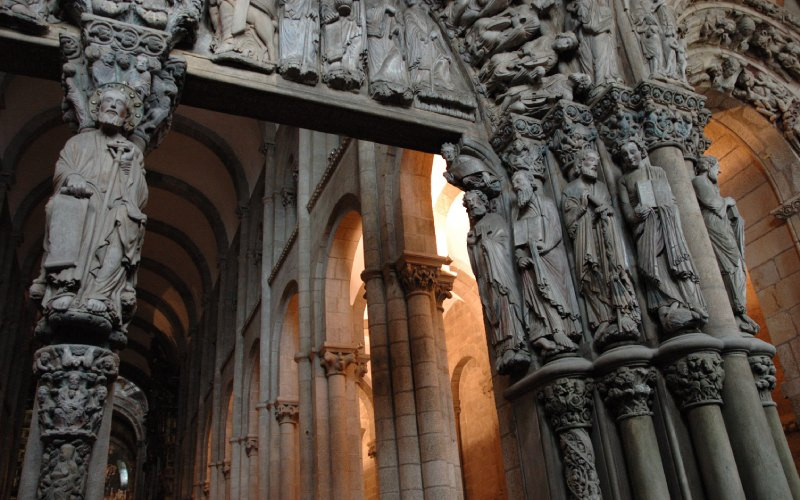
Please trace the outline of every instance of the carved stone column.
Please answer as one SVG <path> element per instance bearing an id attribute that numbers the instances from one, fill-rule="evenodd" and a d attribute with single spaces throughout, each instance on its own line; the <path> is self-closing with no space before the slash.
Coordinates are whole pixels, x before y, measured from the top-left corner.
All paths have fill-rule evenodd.
<path id="1" fill-rule="evenodd" d="M 670 496 L 659 451 L 658 443 L 652 419 L 652 402 L 655 392 L 656 370 L 648 366 L 622 366 L 602 378 L 598 383 L 599 392 L 617 422 L 620 431 L 627 468 L 631 480 L 634 497 L 638 499 L 659 499 L 668 500 Z"/>
<path id="2" fill-rule="evenodd" d="M 354 443 L 349 442 L 348 436 L 349 406 L 347 395 L 346 376 L 348 368 L 357 362 L 356 351 L 355 347 L 339 347 L 326 345 L 320 353 L 320 362 L 325 371 L 328 382 L 328 405 L 329 415 L 328 424 L 331 453 L 331 480 L 332 486 L 331 497 L 335 500 L 344 500 L 350 497 L 350 463 L 348 451 Z"/>
<path id="3" fill-rule="evenodd" d="M 571 498 L 586 500 L 600 500 L 602 496 L 599 479 L 595 466 L 594 450 L 589 432 L 592 426 L 592 382 L 586 379 L 577 377 L 563 377 L 546 384 L 539 394 L 539 399 L 543 406 L 553 432 L 557 435 L 561 451 L 566 485 Z"/>
<path id="4" fill-rule="evenodd" d="M 776 369 L 772 359 L 775 354 L 775 350 L 765 349 L 760 351 L 753 350 L 748 359 L 755 380 L 759 395 L 783 469 L 789 483 L 793 498 L 800 498 L 800 484 L 792 455 L 789 448 L 777 408 L 777 404 L 772 400 L 772 393 L 776 386 Z"/>
<path id="5" fill-rule="evenodd" d="M 441 259 L 418 255 L 405 254 L 396 266 L 402 286 L 405 291 L 408 310 L 408 330 L 411 347 L 412 366 L 414 379 L 417 420 L 419 431 L 420 455 L 425 496 L 458 497 L 460 480 L 456 476 L 453 461 L 458 451 L 451 448 L 456 445 L 450 438 L 452 431 L 452 419 L 448 419 L 449 413 L 443 401 L 439 364 L 439 352 L 432 314 L 433 293 L 438 279 Z"/>
<path id="6" fill-rule="evenodd" d="M 275 416 L 280 428 L 280 498 L 289 500 L 297 498 L 297 455 L 297 443 L 296 428 L 299 418 L 299 407 L 296 401 L 282 401 L 278 400 L 274 407 Z"/>

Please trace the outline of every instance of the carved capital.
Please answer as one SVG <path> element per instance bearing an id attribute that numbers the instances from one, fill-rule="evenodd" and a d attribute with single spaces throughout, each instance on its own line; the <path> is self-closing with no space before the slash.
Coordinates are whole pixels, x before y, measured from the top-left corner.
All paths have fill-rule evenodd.
<path id="1" fill-rule="evenodd" d="M 598 133 L 593 123 L 593 117 L 590 108 L 581 104 L 565 101 L 559 101 L 544 118 L 542 124 L 547 135 L 550 139 L 549 146 L 557 157 L 563 171 L 567 174 L 573 164 L 578 151 L 588 148 L 594 149 L 593 143 L 597 139 Z"/>
<path id="2" fill-rule="evenodd" d="M 363 353 L 358 353 L 355 360 L 354 365 L 355 369 L 354 373 L 357 378 L 361 378 L 365 377 L 369 370 L 369 366 L 370 357 Z"/>
<path id="3" fill-rule="evenodd" d="M 338 375 L 344 375 L 348 367 L 357 362 L 357 352 L 356 348 L 350 347 L 339 347 L 325 346 L 320 353 L 320 364 L 325 370 L 327 376 Z"/>
<path id="4" fill-rule="evenodd" d="M 444 301 L 452 297 L 452 291 L 456 275 L 441 269 L 439 272 L 438 279 L 435 286 L 435 294 L 437 306 L 440 310 L 443 306 Z"/>
<path id="5" fill-rule="evenodd" d="M 574 377 L 563 377 L 555 380 L 543 388 L 539 394 L 539 400 L 543 404 L 545 412 L 553 429 L 557 433 L 577 428 L 589 428 L 592 424 L 592 380 Z"/>
<path id="6" fill-rule="evenodd" d="M 438 266 L 409 262 L 403 262 L 397 266 L 400 283 L 407 294 L 418 292 L 427 292 L 433 290 L 436 284 L 439 270 Z"/>
<path id="7" fill-rule="evenodd" d="M 598 383 L 599 393 L 617 421 L 640 416 L 649 416 L 653 414 L 651 410 L 656 373 L 652 367 L 621 367 L 602 378 Z"/>
<path id="8" fill-rule="evenodd" d="M 257 455 L 258 451 L 258 436 L 248 435 L 245 439 L 245 451 L 248 458 L 254 455 Z"/>
<path id="9" fill-rule="evenodd" d="M 710 404 L 722 404 L 722 397 L 721 393 L 724 379 L 723 361 L 719 353 L 708 351 L 691 354 L 680 359 L 665 367 L 663 371 L 667 384 L 682 410 L 687 410 L 693 407 Z"/>
<path id="10" fill-rule="evenodd" d="M 776 404 L 772 398 L 772 392 L 776 386 L 776 368 L 770 356 L 766 355 L 757 355 L 753 356 L 749 356 L 748 359 L 755 381 L 756 386 L 763 406 L 775 406 Z"/>
<path id="11" fill-rule="evenodd" d="M 293 401 L 279 401 L 281 400 L 275 402 L 274 409 L 275 417 L 279 424 L 296 424 L 299 419 L 299 406 L 297 402 Z"/>

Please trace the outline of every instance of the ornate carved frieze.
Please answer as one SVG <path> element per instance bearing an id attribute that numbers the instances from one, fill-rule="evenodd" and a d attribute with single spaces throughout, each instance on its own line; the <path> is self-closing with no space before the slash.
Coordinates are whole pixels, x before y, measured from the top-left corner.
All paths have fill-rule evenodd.
<path id="1" fill-rule="evenodd" d="M 539 399 L 543 406 L 553 431 L 558 435 L 564 467 L 565 482 L 572 498 L 601 500 L 602 496 L 599 479 L 596 470 L 593 446 L 588 431 L 592 424 L 592 382 L 576 377 L 563 377 L 555 380 L 544 387 L 539 394 Z"/>
<path id="2" fill-rule="evenodd" d="M 83 498 L 87 471 L 93 445 L 99 430 L 109 389 L 118 372 L 119 357 L 109 350 L 87 345 L 62 344 L 42 348 L 35 353 L 33 369 L 39 380 L 37 391 L 37 414 L 42 440 L 44 446 L 38 491 L 39 498 L 50 498 L 54 495 L 62 495 L 66 498 Z"/>
<path id="3" fill-rule="evenodd" d="M 599 393 L 617 421 L 635 417 L 652 415 L 652 402 L 655 392 L 654 386 L 656 378 L 656 372 L 652 367 L 637 366 L 633 367 L 623 366 L 601 378 L 598 384 Z"/>
<path id="4" fill-rule="evenodd" d="M 723 362 L 721 356 L 716 352 L 698 352 L 686 356 L 668 365 L 662 370 L 668 386 L 682 410 L 687 410 L 697 406 L 711 404 L 722 404 L 722 389 L 724 378 Z"/>
<path id="5" fill-rule="evenodd" d="M 776 374 L 776 368 L 770 355 L 757 355 L 755 356 L 749 356 L 748 359 L 755 381 L 758 392 L 763 406 L 775 406 L 776 404 L 772 398 L 772 393 L 776 386 L 777 381 Z"/>
<path id="6" fill-rule="evenodd" d="M 297 402 L 293 401 L 285 401 L 277 400 L 274 405 L 274 411 L 275 417 L 279 424 L 297 424 L 299 419 L 299 406 Z"/>

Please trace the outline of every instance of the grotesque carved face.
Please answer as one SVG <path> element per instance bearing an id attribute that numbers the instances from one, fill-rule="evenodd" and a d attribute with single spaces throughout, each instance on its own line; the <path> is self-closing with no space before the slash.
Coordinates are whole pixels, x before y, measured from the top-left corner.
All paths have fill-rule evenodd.
<path id="1" fill-rule="evenodd" d="M 579 157 L 579 167 L 580 175 L 586 179 L 591 180 L 595 180 L 598 175 L 597 170 L 599 163 L 599 156 L 593 151 L 584 151 Z"/>
<path id="2" fill-rule="evenodd" d="M 116 89 L 111 89 L 104 92 L 101 97 L 98 114 L 98 122 L 103 126 L 121 129 L 128 117 L 129 113 L 129 101 L 124 93 Z"/>
<path id="3" fill-rule="evenodd" d="M 630 171 L 639 167 L 642 161 L 642 154 L 637 143 L 631 141 L 622 146 L 622 155 L 625 165 Z"/>

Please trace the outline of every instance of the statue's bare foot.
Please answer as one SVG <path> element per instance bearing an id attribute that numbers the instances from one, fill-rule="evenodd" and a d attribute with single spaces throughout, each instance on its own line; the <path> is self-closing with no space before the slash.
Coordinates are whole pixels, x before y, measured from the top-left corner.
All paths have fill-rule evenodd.
<path id="1" fill-rule="evenodd" d="M 64 295 L 54 299 L 51 303 L 51 309 L 58 311 L 64 311 L 68 309 L 71 304 L 73 300 L 73 295 Z"/>
<path id="2" fill-rule="evenodd" d="M 101 313 L 106 312 L 107 308 L 104 302 L 100 300 L 94 299 L 88 299 L 87 304 L 87 308 L 89 312 L 96 313 Z"/>

